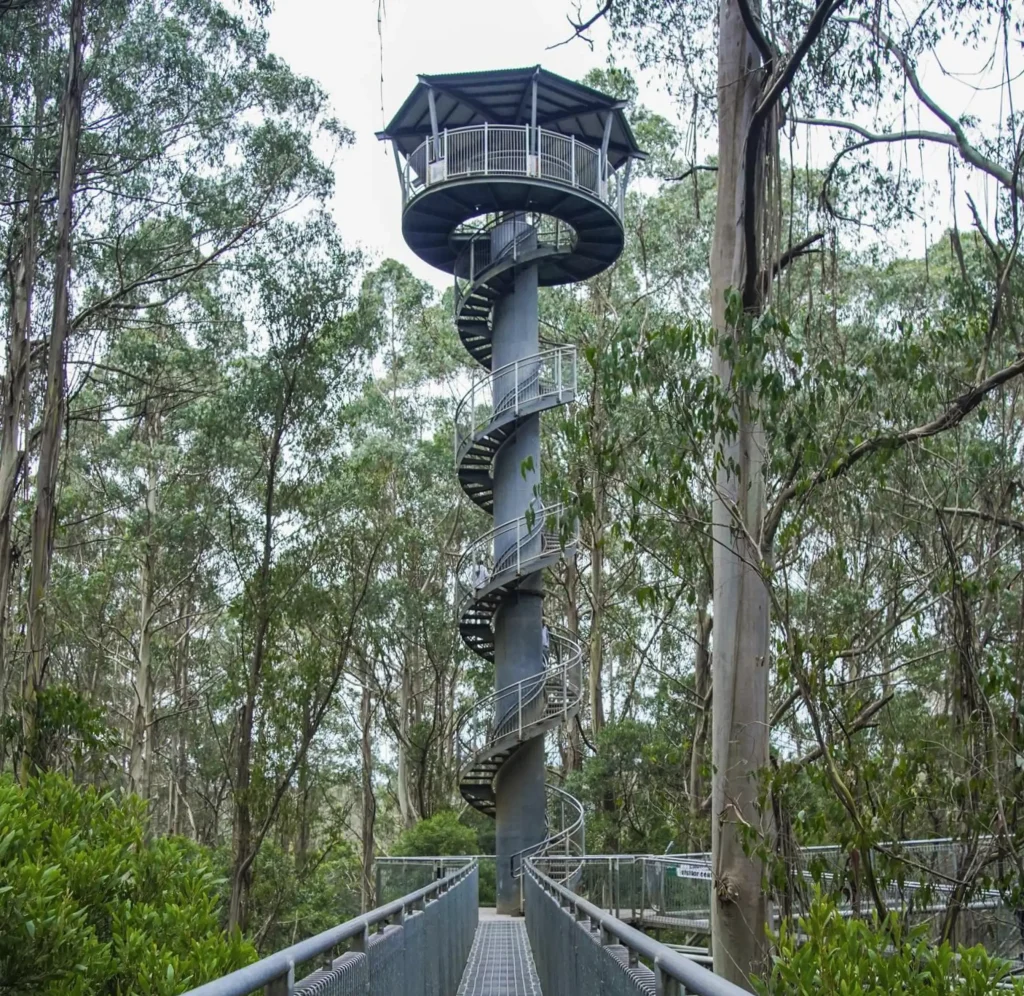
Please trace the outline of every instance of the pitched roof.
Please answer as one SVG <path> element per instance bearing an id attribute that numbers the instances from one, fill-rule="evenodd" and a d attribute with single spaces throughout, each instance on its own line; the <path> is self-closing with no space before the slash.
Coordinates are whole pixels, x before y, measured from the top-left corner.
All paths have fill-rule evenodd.
<path id="1" fill-rule="evenodd" d="M 593 146 L 601 146 L 606 114 L 613 115 L 608 154 L 611 165 L 616 168 L 631 157 L 646 158 L 637 144 L 624 112 L 625 102 L 545 70 L 539 66 L 438 75 L 421 75 L 417 84 L 386 128 L 377 134 L 377 138 L 392 140 L 403 154 L 412 152 L 431 131 L 428 91 L 433 89 L 439 129 L 479 124 L 531 124 L 532 83 L 537 80 L 537 126 L 572 136 Z"/>

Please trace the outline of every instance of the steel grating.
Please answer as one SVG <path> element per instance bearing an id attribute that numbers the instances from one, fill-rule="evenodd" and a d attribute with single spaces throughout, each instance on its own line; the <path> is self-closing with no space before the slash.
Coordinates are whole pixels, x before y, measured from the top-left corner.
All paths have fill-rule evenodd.
<path id="1" fill-rule="evenodd" d="M 483 918 L 478 926 L 469 958 L 457 996 L 541 996 L 541 990 L 528 940 L 525 922 L 521 919 Z"/>

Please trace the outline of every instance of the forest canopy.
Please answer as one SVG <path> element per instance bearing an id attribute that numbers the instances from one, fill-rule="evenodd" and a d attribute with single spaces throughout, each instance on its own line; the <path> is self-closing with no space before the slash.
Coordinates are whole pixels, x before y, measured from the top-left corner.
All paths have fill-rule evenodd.
<path id="1" fill-rule="evenodd" d="M 330 206 L 353 137 L 322 87 L 271 53 L 264 5 L 195 0 L 37 0 L 0 5 L 0 165 L 5 315 L 0 417 L 0 992 L 179 992 L 374 906 L 377 856 L 493 853 L 494 827 L 459 798 L 460 717 L 494 686 L 494 671 L 462 645 L 454 622 L 458 555 L 493 523 L 462 496 L 451 462 L 455 412 L 473 369 L 452 325 L 452 300 L 395 259 L 376 259 L 349 239 Z M 576 404 L 545 415 L 542 456 L 548 487 L 574 506 L 581 542 L 547 577 L 547 617 L 584 645 L 588 672 L 583 713 L 549 740 L 548 769 L 583 805 L 592 853 L 712 852 L 716 877 L 715 970 L 775 993 L 811 992 L 805 974 L 838 950 L 887 952 L 890 910 L 873 877 L 906 875 L 892 841 L 953 837 L 967 849 L 938 920 L 937 939 L 953 944 L 970 897 L 991 889 L 1011 911 L 1024 908 L 1024 501 L 1020 231 L 1021 122 L 1010 89 L 1020 29 L 1011 10 L 982 1 L 926 8 L 911 30 L 890 9 L 792 4 L 745 19 L 752 5 L 617 0 L 570 16 L 581 38 L 605 20 L 622 55 L 582 81 L 622 100 L 639 144 L 649 153 L 626 197 L 624 254 L 587 283 L 541 289 L 541 335 L 577 347 Z M 994 124 L 941 107 L 916 70 L 942 40 L 993 50 L 992 91 L 1007 96 Z M 764 933 L 766 897 L 791 905 L 797 847 L 838 844 L 848 872 L 816 906 L 812 946 Z M 992 201 L 957 198 L 917 251 L 891 234 L 931 209 L 900 148 L 941 145 L 953 186 L 982 176 Z M 730 30 L 752 66 L 732 107 L 715 86 Z M 645 106 L 641 69 L 662 73 L 688 116 L 673 121 Z M 793 143 L 814 128 L 843 136 L 820 163 L 800 162 Z M 920 103 L 939 123 L 907 129 L 887 117 L 897 99 Z M 907 934 L 891 965 L 918 971 L 929 944 Z M 827 912 L 845 888 L 864 913 L 841 926 Z M 987 984 L 1006 969 L 977 951 L 964 962 Z"/>

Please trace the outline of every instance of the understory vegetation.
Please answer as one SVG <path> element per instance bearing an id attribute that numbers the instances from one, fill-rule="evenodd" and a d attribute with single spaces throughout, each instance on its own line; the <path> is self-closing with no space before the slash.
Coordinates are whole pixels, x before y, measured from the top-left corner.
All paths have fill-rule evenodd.
<path id="1" fill-rule="evenodd" d="M 647 160 L 634 166 L 622 259 L 588 283 L 541 290 L 541 337 L 578 347 L 577 403 L 545 415 L 542 463 L 551 492 L 574 502 L 582 536 L 576 552 L 547 577 L 546 617 L 585 645 L 588 680 L 584 713 L 548 738 L 551 778 L 584 802 L 591 853 L 712 852 L 715 971 L 768 994 L 989 994 L 1024 950 L 1024 348 L 1020 230 L 1022 120 L 1010 99 L 1019 15 L 987 0 L 924 7 L 911 27 L 886 5 L 792 4 L 745 22 L 746 2 L 615 0 L 576 27 L 585 36 L 606 21 L 617 48 L 662 77 L 690 117 L 682 124 L 651 112 L 632 73 L 611 62 L 585 81 L 622 99 Z M 462 496 L 451 464 L 454 411 L 474 372 L 451 322 L 453 300 L 395 260 L 371 258 L 349 242 L 329 206 L 353 139 L 323 89 L 270 53 L 263 2 L 36 0 L 0 4 L 0 151 L 5 340 L 0 396 L 0 994 L 178 993 L 373 907 L 378 855 L 493 854 L 495 826 L 461 801 L 459 717 L 494 684 L 493 670 L 463 646 L 453 620 L 458 554 L 492 522 Z M 974 53 L 990 47 L 994 120 L 940 107 L 916 74 L 941 40 Z M 894 842 L 949 837 L 965 856 L 932 890 L 927 925 L 907 924 L 884 886 L 924 874 Z M 951 208 L 936 209 L 935 180 L 912 171 L 919 145 L 940 148 Z M 842 873 L 796 869 L 798 847 L 837 844 Z M 970 904 L 984 893 L 1008 918 L 980 947 Z M 755 72 L 724 65 L 711 24 L 736 32 Z M 717 71 L 752 87 L 743 111 L 718 104 Z M 933 115 L 932 131 L 902 121 L 906 99 Z M 804 917 L 766 933 L 768 905 Z"/>

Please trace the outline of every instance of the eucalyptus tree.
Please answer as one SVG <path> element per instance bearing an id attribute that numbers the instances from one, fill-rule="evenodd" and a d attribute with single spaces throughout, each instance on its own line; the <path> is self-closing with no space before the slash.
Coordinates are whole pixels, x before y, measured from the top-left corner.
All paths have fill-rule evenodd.
<path id="1" fill-rule="evenodd" d="M 23 774 L 32 768 L 35 698 L 47 674 L 47 602 L 68 379 L 68 357 L 82 357 L 133 313 L 178 299 L 214 264 L 220 264 L 288 205 L 329 192 L 333 177 L 313 149 L 322 134 L 344 141 L 348 136 L 327 114 L 323 91 L 269 55 L 258 15 L 231 14 L 218 3 L 190 0 L 159 6 L 137 0 L 96 4 L 82 0 L 69 6 L 43 2 L 0 19 L 4 51 L 18 53 L 5 67 L 0 87 L 6 122 L 2 138 L 10 195 L 2 210 L 10 300 L 0 516 L 0 616 L 11 618 L 12 552 L 24 543 L 12 537 L 16 486 L 25 476 L 33 483 L 29 578 L 16 610 L 26 614 L 26 635 L 12 647 L 8 622 L 5 667 L 22 662 Z M 45 387 L 37 391 L 32 358 L 46 355 Z"/>
<path id="2" fill-rule="evenodd" d="M 361 607 L 369 591 L 383 537 L 354 515 L 346 494 L 333 493 L 345 406 L 358 396 L 375 343 L 353 313 L 358 256 L 344 249 L 329 217 L 317 213 L 302 223 L 280 223 L 247 256 L 238 276 L 252 289 L 249 333 L 256 351 L 240 357 L 228 372 L 228 386 L 210 410 L 223 467 L 219 498 L 231 580 L 238 593 L 233 609 L 237 643 L 230 668 L 234 717 L 230 734 L 233 862 L 229 916 L 233 925 L 244 925 L 252 866 L 294 776 L 333 701 L 352 655 Z M 290 708 L 309 695 L 313 702 L 310 722 L 301 728 L 263 721 L 277 710 Z M 303 660 L 301 630 L 318 631 L 332 649 Z M 254 755 L 264 736 L 283 735 L 285 742 L 267 746 L 269 757 Z M 319 600 L 334 595 L 325 617 Z M 308 677 L 302 672 L 305 663 L 316 665 Z M 310 592 L 309 578 L 324 579 Z"/>
<path id="3" fill-rule="evenodd" d="M 579 33 L 606 14 L 618 32 L 634 39 L 643 58 L 668 66 L 693 102 L 696 120 L 717 123 L 715 232 L 709 267 L 715 377 L 728 404 L 718 404 L 713 496 L 714 568 L 713 768 L 712 819 L 715 883 L 713 911 L 715 971 L 743 984 L 765 963 L 767 911 L 760 860 L 747 839 L 771 835 L 770 811 L 760 803 L 759 779 L 769 764 L 769 687 L 774 549 L 779 529 L 815 492 L 878 453 L 906 446 L 954 428 L 987 397 L 1024 369 L 1006 348 L 1002 278 L 989 298 L 990 328 L 974 365 L 979 376 L 963 380 L 957 397 L 936 397 L 925 421 L 900 425 L 877 419 L 868 438 L 835 437 L 809 459 L 790 450 L 772 467 L 775 454 L 765 421 L 785 381 L 774 362 L 786 356 L 787 316 L 772 304 L 778 275 L 820 237 L 812 230 L 796 238 L 782 211 L 781 128 L 794 119 L 855 133 L 862 139 L 844 153 L 879 143 L 937 142 L 956 150 L 958 161 L 983 172 L 997 184 L 1007 205 L 1018 198 L 1016 125 L 1006 121 L 1007 140 L 987 140 L 946 109 L 922 86 L 920 67 L 945 37 L 975 49 L 990 38 L 1007 50 L 1002 86 L 1009 87 L 1009 48 L 1002 43 L 1014 15 L 1004 6 L 983 0 L 946 7 L 924 7 L 911 18 L 895 7 L 850 8 L 847 2 L 771 7 L 739 0 L 702 4 L 609 0 L 576 27 Z M 933 131 L 892 128 L 886 114 L 892 97 L 913 101 L 942 126 Z M 997 250 L 1002 274 L 1012 271 L 1016 240 Z M 824 763 L 841 798 L 848 794 L 823 742 Z M 867 827 L 852 806 L 849 814 L 867 843 Z M 900 192 L 883 174 L 878 190 Z M 860 116 L 879 122 L 873 131 L 862 128 Z M 801 697 L 810 708 L 805 681 Z"/>

